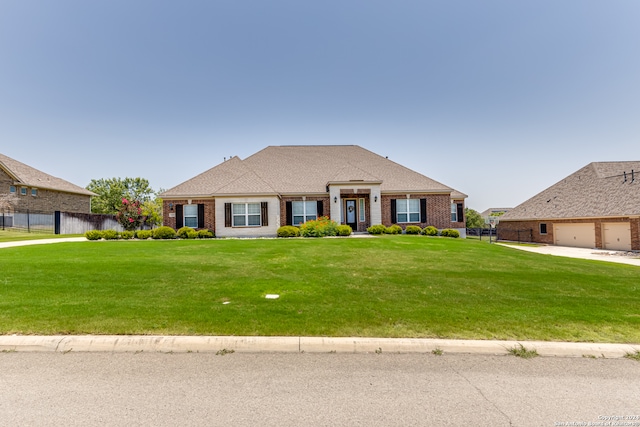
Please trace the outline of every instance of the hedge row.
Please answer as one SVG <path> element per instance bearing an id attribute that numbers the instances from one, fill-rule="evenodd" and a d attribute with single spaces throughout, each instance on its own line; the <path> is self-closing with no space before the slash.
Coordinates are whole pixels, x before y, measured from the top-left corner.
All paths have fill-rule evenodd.
<path id="1" fill-rule="evenodd" d="M 414 225 L 408 225 L 404 231 L 406 234 L 419 235 L 436 236 L 439 234 L 445 237 L 459 238 L 460 234 L 457 230 L 451 229 L 444 229 L 439 232 L 437 228 L 433 226 L 428 226 L 423 229 Z M 389 234 L 402 234 L 403 230 L 399 225 L 394 225 L 387 227 L 381 224 L 377 224 L 367 228 L 367 232 L 374 235 Z"/>
<path id="2" fill-rule="evenodd" d="M 314 237 L 337 236 L 348 236 L 352 234 L 352 228 L 347 225 L 338 225 L 335 221 L 331 220 L 326 217 L 322 217 L 315 220 L 310 220 L 303 224 L 299 227 L 295 226 L 282 226 L 277 231 L 277 236 L 285 238 L 290 237 Z"/>
<path id="3" fill-rule="evenodd" d="M 177 231 L 170 227 L 163 226 L 152 230 L 124 231 L 120 232 L 113 230 L 107 230 L 101 231 L 97 230 L 87 231 L 84 236 L 89 240 L 126 240 L 135 239 L 146 240 L 150 238 L 157 239 L 172 239 L 179 238 L 183 239 L 210 238 L 215 237 L 213 232 L 204 229 L 197 231 L 189 227 L 183 227 Z"/>

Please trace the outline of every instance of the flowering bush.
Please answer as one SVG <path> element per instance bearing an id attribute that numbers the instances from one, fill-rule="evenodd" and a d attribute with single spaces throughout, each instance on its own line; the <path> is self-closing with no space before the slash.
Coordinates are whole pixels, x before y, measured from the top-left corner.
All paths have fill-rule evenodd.
<path id="1" fill-rule="evenodd" d="M 142 213 L 142 209 L 139 201 L 130 201 L 123 197 L 122 201 L 122 205 L 116 215 L 116 219 L 123 228 L 128 231 L 132 231 L 138 229 L 143 224 L 145 217 Z"/>
<path id="2" fill-rule="evenodd" d="M 300 226 L 300 235 L 304 237 L 316 237 L 335 236 L 337 233 L 337 223 L 326 216 L 322 216 L 315 220 L 310 220 L 306 222 Z"/>

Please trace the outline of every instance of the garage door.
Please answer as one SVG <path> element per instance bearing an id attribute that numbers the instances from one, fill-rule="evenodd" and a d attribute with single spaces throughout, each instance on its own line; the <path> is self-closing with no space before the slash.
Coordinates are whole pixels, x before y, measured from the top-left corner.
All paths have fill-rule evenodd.
<path id="1" fill-rule="evenodd" d="M 594 223 L 582 223 L 580 224 L 554 224 L 554 234 L 555 244 L 561 246 L 593 248 L 595 248 L 595 227 Z"/>
<path id="2" fill-rule="evenodd" d="M 614 223 L 602 223 L 604 249 L 631 251 L 631 234 L 630 223 L 626 222 L 618 222 Z"/>

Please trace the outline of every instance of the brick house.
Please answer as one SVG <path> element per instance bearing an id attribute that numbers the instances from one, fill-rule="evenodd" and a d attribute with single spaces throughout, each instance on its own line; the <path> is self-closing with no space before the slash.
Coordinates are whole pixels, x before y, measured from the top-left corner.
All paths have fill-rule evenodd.
<path id="1" fill-rule="evenodd" d="M 591 163 L 528 200 L 501 216 L 498 226 L 498 238 L 502 240 L 518 240 L 557 245 L 618 250 L 640 250 L 640 161 L 624 161 L 622 162 L 597 162 Z"/>
<path id="2" fill-rule="evenodd" d="M 432 225 L 440 229 L 455 228 L 465 235 L 464 201 L 467 196 L 449 187 L 356 145 L 340 146 L 270 146 L 243 160 L 233 157 L 161 194 L 163 201 L 164 224 L 177 229 L 183 226 L 212 229 L 218 237 L 275 236 L 278 228 L 284 225 L 297 225 L 320 216 L 328 216 L 339 224 L 349 224 L 355 232 L 364 232 L 369 226 L 377 224 L 406 226 L 411 225 L 425 226 Z"/>
<path id="3" fill-rule="evenodd" d="M 96 195 L 92 192 L 64 180 L 47 174 L 4 155 L 0 153 L 0 198 L 1 204 L 0 209 L 6 212 L 25 211 L 52 212 L 57 211 L 86 213 L 91 213 L 91 197 Z"/>

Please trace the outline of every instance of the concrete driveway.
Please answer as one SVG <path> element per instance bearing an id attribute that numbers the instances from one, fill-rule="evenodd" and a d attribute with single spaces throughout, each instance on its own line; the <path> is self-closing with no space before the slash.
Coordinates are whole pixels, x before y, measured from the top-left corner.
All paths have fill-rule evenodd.
<path id="1" fill-rule="evenodd" d="M 497 243 L 503 246 L 515 249 L 542 254 L 575 258 L 612 262 L 640 266 L 640 254 L 618 251 L 584 248 L 568 247 L 549 245 L 533 246 L 502 243 Z"/>

